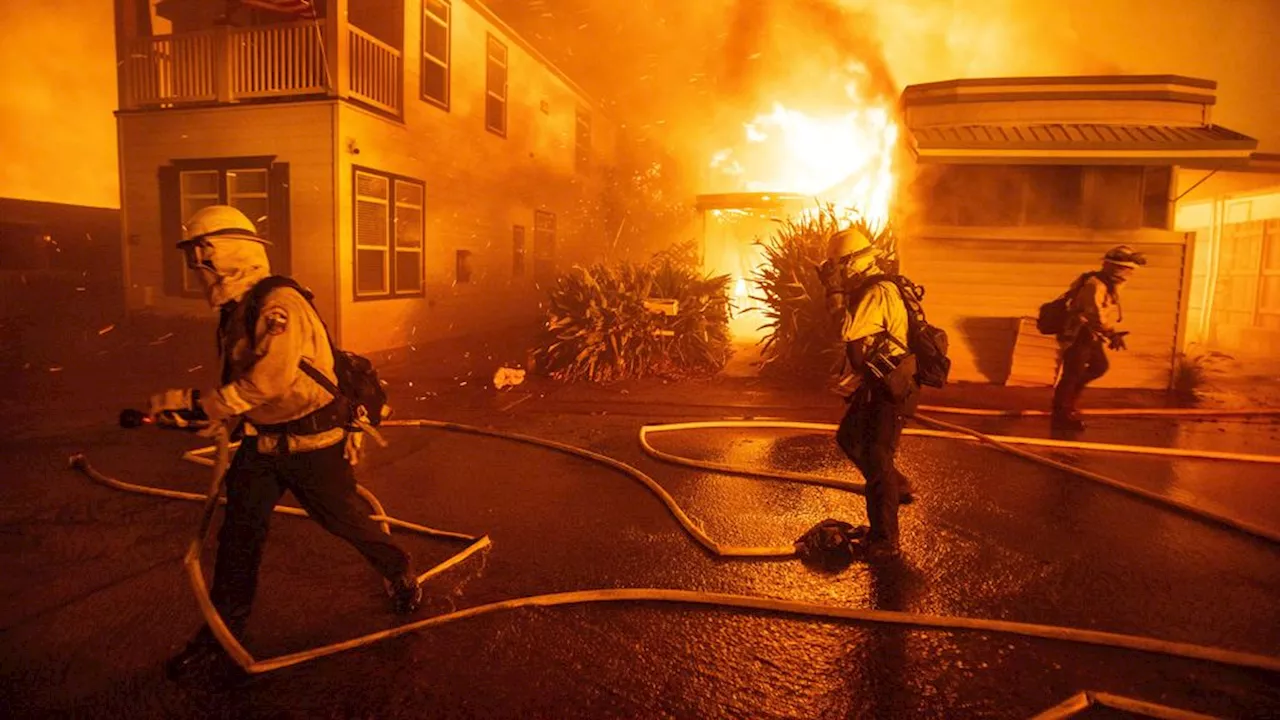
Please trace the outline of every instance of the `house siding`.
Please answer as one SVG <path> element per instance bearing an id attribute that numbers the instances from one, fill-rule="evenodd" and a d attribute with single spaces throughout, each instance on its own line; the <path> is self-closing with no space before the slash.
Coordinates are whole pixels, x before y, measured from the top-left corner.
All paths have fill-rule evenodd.
<path id="1" fill-rule="evenodd" d="M 1132 243 L 1146 254 L 1149 260 L 1121 290 L 1124 329 L 1129 331 L 1127 352 L 1111 353 L 1112 370 L 1095 384 L 1102 387 L 1167 388 L 1178 335 L 1187 244 L 1184 234 L 1158 230 L 1110 233 L 1081 231 L 1040 232 L 1019 228 L 926 228 L 900 244 L 903 273 L 926 288 L 925 307 L 930 321 L 949 333 L 953 380 L 1004 383 L 1009 376 L 1019 317 L 1035 317 L 1040 305 L 1061 294 L 1080 273 L 1099 268 L 1105 251 L 1120 243 Z"/>
<path id="2" fill-rule="evenodd" d="M 450 105 L 448 111 L 420 98 L 421 11 L 419 3 L 406 3 L 404 69 L 405 99 L 402 123 L 351 103 L 341 106 L 338 122 L 339 271 L 343 345 L 362 353 L 491 329 L 535 318 L 546 291 L 533 280 L 536 211 L 552 212 L 556 219 L 556 256 L 559 269 L 600 258 L 608 249 L 603 198 L 607 173 L 614 160 L 614 134 L 608 120 L 592 109 L 560 77 L 463 1 L 452 3 Z M 417 179 L 425 184 L 425 297 L 355 300 L 352 183 L 356 167 Z M 504 138 L 485 129 L 486 39 L 491 34 L 506 45 L 508 53 L 507 131 Z M 592 164 L 587 172 L 575 172 L 576 112 L 580 106 L 591 112 Z M 524 226 L 527 262 L 524 277 L 513 277 L 513 226 Z M 455 284 L 455 256 L 458 250 L 470 250 L 474 273 L 470 284 Z"/>
<path id="3" fill-rule="evenodd" d="M 291 274 L 315 292 L 318 307 L 328 323 L 337 318 L 333 244 L 334 228 L 333 126 L 334 102 L 321 102 L 209 108 L 120 114 L 122 195 L 125 223 L 126 296 L 129 310 L 147 309 L 162 313 L 207 316 L 210 308 L 201 300 L 164 295 L 164 263 L 179 262 L 173 245 L 178 238 L 162 237 L 158 169 L 176 160 L 256 156 L 270 156 L 290 166 L 289 193 L 291 224 Z"/>

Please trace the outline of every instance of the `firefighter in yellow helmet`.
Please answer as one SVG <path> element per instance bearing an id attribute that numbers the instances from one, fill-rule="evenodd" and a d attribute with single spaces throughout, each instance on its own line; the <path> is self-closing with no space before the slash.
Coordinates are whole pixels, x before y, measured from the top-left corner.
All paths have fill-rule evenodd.
<path id="1" fill-rule="evenodd" d="M 1109 368 L 1107 349 L 1116 351 L 1126 349 L 1125 336 L 1129 335 L 1119 327 L 1123 319 L 1119 291 L 1137 269 L 1148 262 L 1144 255 L 1128 245 L 1118 245 L 1106 253 L 1100 270 L 1086 273 L 1076 280 L 1068 291 L 1067 323 L 1058 337 L 1061 350 L 1061 373 L 1053 397 L 1052 424 L 1054 432 L 1068 434 L 1082 431 L 1084 427 L 1078 412 L 1078 401 L 1085 387 L 1105 374 Z"/>
<path id="2" fill-rule="evenodd" d="M 819 275 L 827 291 L 827 305 L 845 349 L 835 387 L 849 405 L 836 433 L 837 443 L 861 473 L 866 483 L 865 497 L 869 528 L 860 548 L 870 560 L 886 560 L 899 555 L 898 504 L 913 501 L 909 481 L 895 466 L 896 448 L 907 417 L 914 412 L 920 390 L 915 378 L 914 356 L 908 352 L 908 313 L 898 286 L 879 271 L 880 252 L 860 228 L 854 227 L 833 234 L 829 241 L 826 261 L 819 268 Z"/>
<path id="3" fill-rule="evenodd" d="M 168 411 L 203 412 L 213 424 L 241 422 L 242 441 L 225 476 L 227 508 L 220 532 L 210 599 L 233 634 L 240 637 L 248 620 L 272 509 L 287 489 L 314 520 L 358 550 L 388 582 L 395 611 L 408 614 L 418 608 L 423 597 L 408 553 L 372 521 L 357 494 L 353 466 L 359 451 L 350 431 L 350 407 L 337 389 L 333 352 L 325 327 L 304 290 L 290 280 L 271 276 L 265 245 L 252 222 L 234 207 L 214 206 L 201 209 L 187 220 L 179 247 L 185 255 L 187 265 L 199 278 L 210 305 L 221 313 L 218 336 L 222 368 L 220 385 L 210 390 L 176 389 L 154 395 L 149 406 L 153 417 Z M 206 626 L 166 668 L 172 678 L 202 674 L 224 676 L 232 666 Z M 256 320 L 246 317 L 256 311 Z"/>

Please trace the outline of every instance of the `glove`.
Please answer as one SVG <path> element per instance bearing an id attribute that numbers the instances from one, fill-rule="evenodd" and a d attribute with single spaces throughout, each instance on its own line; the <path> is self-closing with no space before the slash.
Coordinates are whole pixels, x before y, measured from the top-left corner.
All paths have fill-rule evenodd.
<path id="1" fill-rule="evenodd" d="M 344 458 L 354 467 L 359 463 L 363 455 L 363 450 L 364 432 L 351 432 L 347 434 L 344 447 Z"/>
<path id="2" fill-rule="evenodd" d="M 199 409 L 199 392 L 193 389 L 186 388 L 184 389 L 170 389 L 160 393 L 154 394 L 149 398 L 148 411 L 150 417 L 154 420 L 162 413 L 166 412 L 185 413 L 193 413 Z"/>
<path id="3" fill-rule="evenodd" d="M 1109 339 L 1109 349 L 1116 351 L 1122 351 L 1128 349 L 1124 338 L 1129 332 L 1116 332 L 1111 335 Z"/>

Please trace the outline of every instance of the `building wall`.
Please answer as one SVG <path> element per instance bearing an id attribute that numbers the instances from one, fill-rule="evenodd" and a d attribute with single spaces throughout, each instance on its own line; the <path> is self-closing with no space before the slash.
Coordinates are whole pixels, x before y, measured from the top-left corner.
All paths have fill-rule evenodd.
<path id="1" fill-rule="evenodd" d="M 182 263 L 174 244 L 179 238 L 162 237 L 159 169 L 177 159 L 208 159 L 224 157 L 275 156 L 277 161 L 290 164 L 289 196 L 291 221 L 291 274 L 317 293 L 317 302 L 327 322 L 336 319 L 336 280 L 334 270 L 334 102 L 320 102 L 171 110 L 119 114 L 121 154 L 126 298 L 129 309 L 208 316 L 209 308 L 202 300 L 165 295 L 165 263 Z"/>
<path id="2" fill-rule="evenodd" d="M 1239 189 L 1209 199 L 1179 205 L 1176 220 L 1178 229 L 1194 233 L 1195 249 L 1186 337 L 1188 343 L 1242 357 L 1274 357 L 1280 354 L 1280 187 L 1259 187 L 1259 179 L 1275 179 L 1275 175 L 1250 175 L 1242 177 L 1226 177 L 1217 189 Z"/>
<path id="3" fill-rule="evenodd" d="M 924 304 L 930 321 L 949 332 L 954 381 L 1004 383 L 1009 374 L 1019 318 L 1036 316 L 1039 306 L 1062 293 L 1079 274 L 1100 267 L 1102 257 L 1109 248 L 1120 243 L 1132 243 L 1146 253 L 1149 261 L 1121 291 L 1129 351 L 1111 354 L 1112 371 L 1096 384 L 1103 387 L 1164 388 L 1168 385 L 1176 343 L 1186 244 L 1182 234 L 1157 230 L 1125 231 L 1094 231 L 1009 228 L 934 228 L 925 228 L 900 242 L 903 273 L 927 289 Z"/>
<path id="4" fill-rule="evenodd" d="M 342 343 L 357 352 L 385 349 L 434 338 L 464 334 L 533 319 L 546 292 L 534 283 L 534 211 L 554 212 L 557 228 L 556 259 L 559 269 L 600 258 L 608 250 L 609 230 L 604 225 L 605 176 L 614 159 L 614 130 L 599 112 L 591 111 L 592 163 L 586 174 L 575 171 L 576 109 L 587 106 L 568 84 L 468 3 L 452 2 L 450 104 L 447 110 L 420 98 L 421 4 L 406 3 L 403 123 L 351 104 L 341 107 L 338 128 L 339 261 Z M 425 297 L 354 300 L 353 168 L 360 167 L 415 179 L 425 185 Z M 507 133 L 504 138 L 485 128 L 486 41 L 491 32 L 508 47 Z M 524 277 L 513 276 L 513 226 L 525 227 L 526 266 Z M 470 284 L 454 282 L 457 251 L 470 251 L 474 272 Z"/>

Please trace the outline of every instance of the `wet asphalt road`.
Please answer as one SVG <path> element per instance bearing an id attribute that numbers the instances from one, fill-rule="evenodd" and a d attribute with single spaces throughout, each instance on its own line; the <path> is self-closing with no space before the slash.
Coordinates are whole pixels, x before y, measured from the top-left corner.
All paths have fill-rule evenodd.
<path id="1" fill-rule="evenodd" d="M 84 449 L 100 470 L 133 482 L 202 492 L 207 471 L 178 459 L 196 440 L 184 434 L 103 429 L 48 432 L 2 446 L 3 492 L 0 508 L 0 699 L 11 717 L 680 717 L 994 717 L 1027 718 L 1081 690 L 1100 690 L 1218 716 L 1251 718 L 1280 715 L 1280 677 L 1271 673 L 1141 653 L 990 633 L 944 631 L 778 617 L 769 614 L 645 604 L 600 605 L 521 610 L 467 620 L 256 678 L 240 691 L 220 694 L 168 684 L 159 667 L 199 623 L 196 606 L 181 574 L 180 558 L 200 505 L 138 496 L 103 488 L 64 468 L 68 453 Z M 716 560 L 699 548 L 640 484 L 608 468 L 538 448 L 434 430 L 396 429 L 361 474 L 392 515 L 440 528 L 491 535 L 494 548 L 431 581 L 426 615 L 522 596 L 590 588 L 657 587 L 719 591 L 930 614 L 1003 619 L 1133 634 L 1280 655 L 1280 548 L 973 444 L 913 437 L 904 439 L 900 465 L 914 480 L 920 500 L 903 510 L 904 562 L 879 569 L 857 563 L 837 572 L 814 571 L 796 562 Z M 704 472 L 658 463 L 643 456 L 635 436 L 642 423 L 678 420 L 670 407 L 609 404 L 561 406 L 535 399 L 498 410 L 439 402 L 434 417 L 553 438 L 613 456 L 651 473 L 719 543 L 782 546 L 825 517 L 863 522 L 862 497 L 832 489 Z M 376 575 L 352 551 L 305 519 L 276 516 L 247 645 L 260 659 L 392 626 Z M 1280 528 L 1275 467 L 1054 453 L 1054 456 Z M 662 449 L 692 457 L 823 473 L 847 472 L 828 436 L 794 432 L 717 430 L 657 437 Z M 1168 423 L 1112 420 L 1095 424 L 1088 439 L 1275 451 L 1276 425 L 1264 423 Z M 461 548 L 448 542 L 404 535 L 424 567 Z M 968 421 L 991 432 L 1044 434 L 1039 422 Z M 800 412 L 791 419 L 835 421 L 839 407 L 828 413 Z M 702 409 L 699 420 L 728 414 Z"/>

